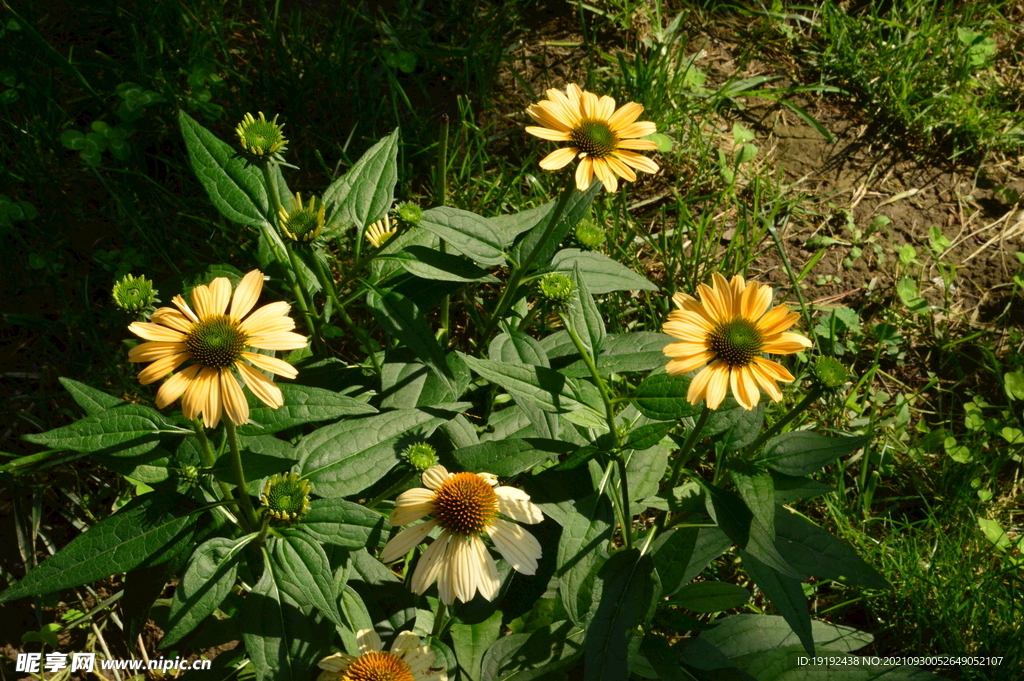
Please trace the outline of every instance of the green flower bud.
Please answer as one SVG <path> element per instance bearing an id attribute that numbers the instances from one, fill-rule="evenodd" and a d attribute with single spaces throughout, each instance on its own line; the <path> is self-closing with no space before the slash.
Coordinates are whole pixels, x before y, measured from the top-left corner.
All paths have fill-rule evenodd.
<path id="1" fill-rule="evenodd" d="M 196 466 L 190 465 L 185 465 L 180 470 L 182 479 L 190 484 L 197 484 L 199 481 L 199 470 Z"/>
<path id="2" fill-rule="evenodd" d="M 407 447 L 402 453 L 403 458 L 412 466 L 417 470 L 422 472 L 433 466 L 438 464 L 438 460 L 436 450 L 429 444 L 425 442 L 418 442 Z"/>
<path id="3" fill-rule="evenodd" d="M 577 225 L 575 231 L 575 235 L 578 242 L 587 249 L 593 250 L 597 249 L 605 243 L 606 239 L 605 231 L 602 226 L 589 219 L 583 219 Z"/>
<path id="4" fill-rule="evenodd" d="M 120 308 L 128 312 L 139 313 L 151 309 L 158 300 L 156 296 L 157 292 L 153 287 L 153 283 L 142 276 L 137 278 L 132 275 L 128 274 L 114 285 L 112 292 L 113 301 Z"/>
<path id="5" fill-rule="evenodd" d="M 271 156 L 276 160 L 280 160 L 280 154 L 286 150 L 287 139 L 283 136 L 283 124 L 277 124 L 277 114 L 272 121 L 267 121 L 263 113 L 259 111 L 259 119 L 254 118 L 251 113 L 246 113 L 241 123 L 237 126 L 236 131 L 239 138 L 240 146 L 249 153 L 258 157 Z"/>
<path id="6" fill-rule="evenodd" d="M 304 206 L 301 198 L 301 194 L 297 193 L 292 203 L 292 211 L 287 211 L 282 207 L 279 213 L 278 223 L 284 236 L 298 243 L 309 243 L 313 241 L 320 235 L 325 223 L 325 204 L 321 201 L 317 201 L 315 197 L 311 197 Z"/>
<path id="7" fill-rule="evenodd" d="M 849 380 L 849 374 L 846 368 L 837 359 L 830 357 L 822 356 L 817 359 L 813 370 L 815 377 L 822 387 L 833 390 L 840 388 Z"/>
<path id="8" fill-rule="evenodd" d="M 422 210 L 419 205 L 412 202 L 405 202 L 397 206 L 396 211 L 399 218 L 410 225 L 414 226 L 418 224 L 422 218 Z"/>
<path id="9" fill-rule="evenodd" d="M 277 519 L 290 522 L 296 520 L 309 511 L 311 486 L 308 480 L 302 479 L 295 473 L 272 476 L 266 483 L 261 499 L 267 513 Z"/>
<path id="10" fill-rule="evenodd" d="M 566 303 L 571 297 L 575 288 L 574 284 L 570 278 L 564 274 L 556 272 L 547 274 L 540 280 L 539 289 L 542 296 L 551 302 L 560 303 Z"/>

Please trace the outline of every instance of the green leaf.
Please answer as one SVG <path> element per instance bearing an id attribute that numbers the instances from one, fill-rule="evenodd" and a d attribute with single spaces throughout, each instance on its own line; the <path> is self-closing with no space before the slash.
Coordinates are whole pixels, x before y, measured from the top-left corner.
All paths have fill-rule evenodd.
<path id="1" fill-rule="evenodd" d="M 654 566 L 650 554 L 641 557 L 638 549 L 620 550 L 612 555 L 601 569 L 598 576 L 602 581 L 601 601 L 588 627 L 585 642 L 585 677 L 590 681 L 621 681 L 629 676 L 627 634 L 632 631 L 648 608 L 655 595 L 655 585 L 652 576 Z"/>
<path id="2" fill-rule="evenodd" d="M 488 354 L 491 359 L 512 364 L 536 365 L 550 368 L 550 363 L 546 353 L 538 341 L 522 333 L 514 332 L 510 334 L 502 333 L 495 337 L 490 344 Z M 558 439 L 561 428 L 558 414 L 549 412 L 536 405 L 527 397 L 513 390 L 508 391 L 516 401 L 519 408 L 533 426 L 535 435 L 551 439 Z"/>
<path id="3" fill-rule="evenodd" d="M 776 536 L 754 514 L 738 495 L 718 487 L 704 486 L 707 497 L 707 511 L 718 526 L 740 549 L 744 549 L 779 572 L 795 579 L 801 579 L 805 576 L 794 570 L 776 547 Z"/>
<path id="4" fill-rule="evenodd" d="M 668 360 L 663 351 L 665 346 L 675 341 L 670 335 L 654 332 L 636 332 L 606 336 L 602 354 L 596 358 L 597 368 L 602 375 L 630 372 L 645 372 L 664 367 Z M 588 377 L 590 373 L 583 360 L 578 360 L 559 371 L 570 377 Z"/>
<path id="5" fill-rule="evenodd" d="M 600 191 L 602 184 L 596 181 L 584 192 L 574 190 L 559 221 L 544 245 L 540 249 L 530 269 L 533 270 L 545 268 L 550 262 L 558 246 L 568 234 L 586 214 L 593 200 Z M 511 254 L 515 262 L 522 263 L 539 243 L 549 224 L 556 202 L 550 202 L 542 206 L 527 212 L 532 217 L 543 214 L 538 222 L 523 235 L 513 248 Z"/>
<path id="6" fill-rule="evenodd" d="M 720 556 L 731 547 L 732 543 L 728 537 L 716 527 L 685 527 L 670 531 L 660 536 L 655 540 L 653 552 L 654 563 L 662 582 L 663 594 L 670 596 L 701 573 L 714 559 Z"/>
<path id="7" fill-rule="evenodd" d="M 461 357 L 472 370 L 484 378 L 511 392 L 514 392 L 546 411 L 554 413 L 562 413 L 585 407 L 580 386 L 574 381 L 551 369 L 541 366 L 532 366 L 477 359 L 460 353 Z"/>
<path id="8" fill-rule="evenodd" d="M 588 353 L 593 358 L 600 354 L 606 333 L 604 321 L 590 292 L 586 281 L 577 267 L 569 274 L 575 285 L 570 307 L 567 313 L 567 317 L 572 329 L 576 331 Z"/>
<path id="9" fill-rule="evenodd" d="M 185 573 L 175 589 L 166 632 L 161 642 L 163 648 L 172 646 L 214 612 L 235 585 L 239 554 L 242 548 L 255 538 L 255 533 L 236 539 L 215 537 L 202 544 L 193 553 Z"/>
<path id="10" fill-rule="evenodd" d="M 715 613 L 739 607 L 747 603 L 750 598 L 750 593 L 745 589 L 737 585 L 716 581 L 701 581 L 682 586 L 672 599 L 671 604 L 676 605 L 696 613 Z"/>
<path id="11" fill-rule="evenodd" d="M 255 485 L 246 484 L 247 490 L 250 494 L 257 495 L 259 491 L 259 484 L 264 478 L 290 470 L 299 460 L 295 458 L 284 458 L 247 451 L 243 454 L 244 468 L 244 473 L 247 483 L 258 483 Z M 231 452 L 226 452 L 218 458 L 210 472 L 219 480 L 234 485 L 235 479 Z"/>
<path id="12" fill-rule="evenodd" d="M 806 652 L 813 657 L 815 653 L 811 619 L 807 601 L 800 581 L 779 573 L 747 552 L 741 550 L 740 555 L 743 561 L 743 566 L 762 592 L 776 608 L 799 638 Z"/>
<path id="13" fill-rule="evenodd" d="M 328 214 L 325 232 L 330 235 L 336 234 L 354 224 L 359 228 L 357 238 L 362 238 L 363 230 L 370 224 L 383 218 L 394 202 L 394 189 L 397 183 L 397 157 L 399 136 L 397 127 L 394 132 L 378 141 L 358 160 L 346 174 L 331 184 L 324 192 L 323 198 Z"/>
<path id="14" fill-rule="evenodd" d="M 311 605 L 332 622 L 339 627 L 345 626 L 337 607 L 337 596 L 328 559 L 322 547 L 306 535 L 293 531 L 286 530 L 270 542 L 270 562 L 273 566 L 274 576 L 277 586 L 298 603 Z"/>
<path id="15" fill-rule="evenodd" d="M 143 455 L 156 447 L 163 431 L 182 431 L 158 412 L 142 405 L 126 404 L 84 418 L 69 425 L 38 434 L 30 434 L 22 437 L 29 442 L 45 445 L 53 449 L 64 449 L 87 453 L 101 452 L 108 456 L 129 457 Z"/>
<path id="16" fill-rule="evenodd" d="M 563 522 L 563 530 L 559 541 L 556 561 L 560 592 L 563 604 L 571 620 L 576 623 L 582 622 L 590 607 L 590 601 L 580 602 L 582 594 L 580 588 L 598 562 L 603 561 L 604 545 L 610 538 L 614 520 L 611 504 L 604 494 L 593 494 L 573 502 Z"/>
<path id="17" fill-rule="evenodd" d="M 349 549 L 356 549 L 377 545 L 386 533 L 385 517 L 361 505 L 338 498 L 314 499 L 310 504 L 310 509 L 302 518 L 297 528 L 319 542 Z"/>
<path id="18" fill-rule="evenodd" d="M 655 420 L 666 421 L 674 421 L 686 416 L 698 414 L 703 409 L 702 405 L 691 405 L 686 398 L 692 378 L 686 375 L 671 376 L 663 373 L 650 376 L 638 387 L 633 396 L 636 407 L 643 415 Z"/>
<path id="19" fill-rule="evenodd" d="M 277 583 L 276 565 L 264 547 L 264 570 L 261 578 L 246 597 L 241 615 L 244 622 L 243 635 L 246 651 L 251 659 L 257 681 L 309 681 L 314 661 L 324 653 L 322 645 L 315 645 L 314 619 L 308 606 L 305 607 Z"/>
<path id="20" fill-rule="evenodd" d="M 747 410 L 739 406 L 730 394 L 717 409 L 713 410 L 702 432 L 702 437 L 720 436 L 715 438 L 726 451 L 736 451 L 753 442 L 759 434 L 763 425 L 765 402 L 761 401 L 753 410 Z"/>
<path id="21" fill-rule="evenodd" d="M 446 206 L 441 206 L 425 211 L 418 226 L 436 235 L 452 247 L 478 263 L 485 265 L 499 265 L 505 262 L 501 238 L 486 219 L 474 213 Z"/>
<path id="22" fill-rule="evenodd" d="M 585 464 L 602 451 L 598 448 L 593 446 L 583 446 L 576 450 L 568 457 L 549 469 L 555 471 L 568 471 L 579 467 Z"/>
<path id="23" fill-rule="evenodd" d="M 114 407 L 125 404 L 122 400 L 118 398 L 84 384 L 61 376 L 59 380 L 63 386 L 67 390 L 78 405 L 85 411 L 88 416 L 93 416 Z"/>
<path id="24" fill-rule="evenodd" d="M 1004 552 L 1011 548 L 1013 543 L 1003 528 L 996 522 L 990 519 L 984 518 L 978 518 L 977 520 L 979 527 L 986 538 L 997 550 Z"/>
<path id="25" fill-rule="evenodd" d="M 1018 370 L 1012 372 L 1008 372 L 1004 374 L 1004 388 L 1007 395 L 1011 400 L 1024 400 L 1024 371 Z"/>
<path id="26" fill-rule="evenodd" d="M 772 469 L 784 474 L 794 476 L 803 476 L 816 471 L 839 458 L 850 454 L 866 445 L 870 440 L 870 435 L 831 438 L 807 431 L 794 431 L 774 437 L 766 443 L 760 461 Z"/>
<path id="27" fill-rule="evenodd" d="M 250 410 L 250 423 L 239 427 L 238 431 L 240 435 L 251 435 L 272 434 L 299 425 L 336 419 L 345 416 L 370 414 L 378 412 L 374 407 L 357 399 L 328 390 L 291 383 L 279 383 L 284 400 L 284 405 L 276 409 L 261 405 Z"/>
<path id="28" fill-rule="evenodd" d="M 74 539 L 59 552 L 28 573 L 25 577 L 0 595 L 0 603 L 28 596 L 48 593 L 98 580 L 119 573 L 159 564 L 175 556 L 175 548 L 190 543 L 197 525 L 191 515 L 193 507 L 191 500 L 181 495 L 152 493 L 130 500 L 119 512 L 95 525 Z"/>
<path id="29" fill-rule="evenodd" d="M 797 500 L 812 498 L 835 491 L 836 489 L 808 478 L 788 476 L 780 473 L 771 473 L 774 482 L 775 498 L 776 503 L 782 504 L 791 503 Z"/>
<path id="30" fill-rule="evenodd" d="M 212 202 L 224 217 L 234 222 L 255 226 L 268 226 L 269 203 L 262 172 L 255 166 L 249 163 L 229 146 L 183 111 L 179 111 L 179 122 L 193 171 L 206 190 Z"/>
<path id="31" fill-rule="evenodd" d="M 455 378 L 448 366 L 444 351 L 436 339 L 427 321 L 413 300 L 395 291 L 380 292 L 371 290 L 366 299 L 367 305 L 375 318 L 388 334 L 396 337 L 402 342 L 415 354 L 417 358 L 434 371 L 456 399 L 460 396 L 455 383 Z"/>
<path id="32" fill-rule="evenodd" d="M 481 674 L 481 665 L 482 659 L 487 650 L 499 637 L 501 630 L 502 615 L 501 611 L 495 611 L 490 617 L 482 622 L 473 625 L 461 624 L 454 624 L 450 630 L 455 653 L 462 674 L 470 681 L 485 681 Z"/>
<path id="33" fill-rule="evenodd" d="M 414 275 L 425 279 L 464 282 L 497 282 L 498 279 L 465 258 L 421 246 L 412 245 L 407 247 L 393 257 L 405 270 Z"/>
<path id="34" fill-rule="evenodd" d="M 296 447 L 296 453 L 300 458 L 301 475 L 310 480 L 313 492 L 322 497 L 342 497 L 362 491 L 379 480 L 399 462 L 400 438 L 413 429 L 430 431 L 457 414 L 437 408 L 417 409 L 397 410 L 359 419 L 348 420 L 323 427 L 302 438 Z"/>
<path id="35" fill-rule="evenodd" d="M 892 588 L 890 584 L 847 545 L 810 521 L 780 508 L 776 515 L 776 545 L 780 554 L 798 571 L 818 577 L 880 589 Z"/>
<path id="36" fill-rule="evenodd" d="M 485 471 L 503 477 L 509 477 L 530 469 L 535 466 L 576 450 L 576 445 L 556 440 L 537 438 L 526 438 L 486 442 L 456 450 L 451 454 L 464 470 L 472 472 Z"/>
<path id="37" fill-rule="evenodd" d="M 577 268 L 591 293 L 597 295 L 618 291 L 648 290 L 657 291 L 659 287 L 620 263 L 594 251 L 585 251 L 578 249 L 563 249 L 554 255 L 550 266 L 555 270 L 570 273 Z"/>
<path id="38" fill-rule="evenodd" d="M 484 671 L 482 678 L 488 681 L 532 681 L 536 679 L 551 679 L 551 674 L 571 663 L 581 655 L 585 633 L 584 629 L 567 621 L 559 621 L 544 627 L 530 634 L 528 639 L 512 654 L 506 657 L 499 674 L 490 677 Z"/>
<path id="39" fill-rule="evenodd" d="M 718 626 L 701 634 L 699 638 L 715 646 L 726 656 L 733 658 L 782 646 L 799 644 L 799 640 L 784 618 L 777 616 L 743 614 L 717 619 Z M 818 621 L 813 621 L 812 626 L 813 637 L 818 649 L 833 652 L 852 652 L 869 644 L 874 639 L 871 635 L 851 628 Z"/>
<path id="40" fill-rule="evenodd" d="M 373 620 L 375 630 L 385 639 L 397 634 L 400 630 L 411 627 L 416 617 L 415 603 L 413 596 L 393 573 L 376 558 L 372 556 L 364 549 L 350 553 L 352 570 L 348 583 L 359 595 Z"/>
<path id="41" fill-rule="evenodd" d="M 676 423 L 666 422 L 659 422 L 641 426 L 630 432 L 626 443 L 624 449 L 646 450 L 659 444 L 664 437 L 672 430 L 676 427 Z"/>
<path id="42" fill-rule="evenodd" d="M 497 681 L 501 670 L 509 665 L 513 656 L 520 650 L 531 637 L 531 634 L 520 634 L 514 633 L 500 637 L 490 646 L 484 655 L 481 662 L 481 677 L 490 681 Z"/>

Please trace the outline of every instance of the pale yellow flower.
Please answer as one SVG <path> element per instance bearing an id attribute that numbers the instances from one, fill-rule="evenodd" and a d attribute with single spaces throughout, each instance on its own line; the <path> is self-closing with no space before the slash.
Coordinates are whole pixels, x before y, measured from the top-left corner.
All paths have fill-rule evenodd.
<path id="1" fill-rule="evenodd" d="M 371 224 L 366 228 L 365 237 L 375 248 L 379 248 L 397 233 L 397 229 L 392 227 L 389 216 L 385 214 L 384 218 Z"/>
<path id="2" fill-rule="evenodd" d="M 418 636 L 408 631 L 399 632 L 389 651 L 384 653 L 381 639 L 372 629 L 358 630 L 356 635 L 359 652 L 358 656 L 336 653 L 320 661 L 318 666 L 323 670 L 316 681 L 448 681 L 444 667 L 435 666 L 436 656 L 430 646 L 424 645 Z"/>
<path id="3" fill-rule="evenodd" d="M 539 162 L 542 169 L 549 170 L 561 169 L 579 156 L 580 161 L 575 174 L 578 189 L 583 192 L 591 185 L 595 174 L 609 192 L 617 191 L 618 177 L 631 181 L 637 180 L 633 169 L 655 174 L 659 169 L 657 163 L 635 151 L 658 149 L 655 142 L 638 138 L 656 133 L 656 125 L 652 122 L 637 122 L 644 106 L 632 101 L 617 109 L 613 98 L 584 91 L 574 84 L 569 84 L 564 93 L 557 89 L 550 89 L 546 92 L 548 99 L 529 106 L 526 111 L 541 127 L 529 126 L 525 129 L 528 133 L 547 140 L 571 142 L 571 146 L 555 150 Z"/>
<path id="4" fill-rule="evenodd" d="M 434 527 L 442 530 L 419 559 L 410 586 L 415 593 L 422 594 L 437 580 L 441 602 L 451 605 L 456 598 L 464 602 L 470 601 L 478 591 L 487 601 L 497 598 L 499 583 L 496 565 L 480 535 L 487 533 L 495 547 L 514 569 L 523 574 L 534 575 L 542 552 L 539 542 L 520 526 L 498 516 L 529 524 L 541 523 L 543 514 L 525 492 L 515 488 L 497 485 L 497 477 L 486 473 L 450 473 L 439 464 L 423 472 L 422 480 L 426 488 L 413 488 L 399 495 L 389 520 L 392 526 L 407 525 L 430 515 L 431 519 L 402 531 L 388 542 L 381 555 L 382 562 L 390 563 L 399 559 L 423 541 Z"/>
<path id="5" fill-rule="evenodd" d="M 160 388 L 156 397 L 157 408 L 164 408 L 181 398 L 185 418 L 192 419 L 202 414 L 206 427 L 216 427 L 224 411 L 234 424 L 240 425 L 248 422 L 249 408 L 235 374 L 268 406 L 276 408 L 283 404 L 281 389 L 257 369 L 289 378 L 297 376 L 297 369 L 282 360 L 246 349 L 287 350 L 303 348 L 307 342 L 304 336 L 291 332 L 296 323 L 288 316 L 289 304 L 281 301 L 264 305 L 250 314 L 262 291 L 263 273 L 254 269 L 244 277 L 233 293 L 228 278 L 216 277 L 210 284 L 195 287 L 191 294 L 193 310 L 179 294 L 171 300 L 177 309 L 166 307 L 156 309 L 149 322 L 133 322 L 128 330 L 148 341 L 129 350 L 129 362 L 152 362 L 137 375 L 141 383 L 150 384 L 165 377 L 190 359 L 194 363 L 170 377 Z"/>
<path id="6" fill-rule="evenodd" d="M 687 398 L 692 405 L 704 400 L 709 408 L 716 409 L 730 389 L 737 402 L 747 410 L 753 409 L 760 400 L 760 386 L 774 402 L 783 398 L 776 381 L 791 382 L 796 379 L 782 365 L 762 357 L 761 353 L 792 354 L 810 347 L 812 342 L 803 335 L 786 331 L 800 318 L 784 304 L 769 309 L 773 295 L 772 288 L 753 282 L 745 283 L 742 276 L 736 275 L 730 282 L 716 272 L 711 286 L 697 285 L 701 301 L 682 293 L 676 293 L 673 300 L 680 309 L 672 311 L 663 327 L 664 332 L 682 341 L 665 346 L 664 353 L 671 359 L 665 368 L 669 375 L 685 374 L 707 364 L 691 381 Z"/>

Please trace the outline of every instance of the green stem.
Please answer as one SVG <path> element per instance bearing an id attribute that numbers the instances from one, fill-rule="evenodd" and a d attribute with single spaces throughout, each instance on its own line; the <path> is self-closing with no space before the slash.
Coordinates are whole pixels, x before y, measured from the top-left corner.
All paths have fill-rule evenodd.
<path id="1" fill-rule="evenodd" d="M 270 529 L 270 520 L 269 516 L 265 515 L 262 519 L 262 525 L 260 529 L 259 534 L 254 541 L 256 545 L 262 545 L 265 541 Z"/>
<path id="2" fill-rule="evenodd" d="M 797 416 L 804 411 L 824 393 L 825 389 L 819 385 L 814 385 L 801 401 L 789 412 L 778 421 L 766 430 L 750 445 L 744 451 L 744 457 L 749 454 L 757 451 L 760 447 L 789 423 Z"/>
<path id="3" fill-rule="evenodd" d="M 224 422 L 226 427 L 229 447 L 231 455 L 232 472 L 234 477 L 236 487 L 238 491 L 246 526 L 244 529 L 248 532 L 253 532 L 259 525 L 254 508 L 249 495 L 246 491 L 246 484 L 235 425 L 230 419 L 226 418 Z"/>
<path id="4" fill-rule="evenodd" d="M 681 449 L 673 465 L 669 478 L 669 490 L 674 489 L 678 483 L 678 479 L 685 464 L 688 460 L 693 449 L 699 437 L 709 418 L 712 411 L 705 403 L 704 407 L 693 428 L 690 432 Z"/>
<path id="5" fill-rule="evenodd" d="M 205 465 L 208 469 L 212 469 L 215 465 L 216 459 L 213 453 L 211 445 L 206 434 L 205 429 L 199 418 L 192 419 L 193 429 L 199 442 Z M 237 503 L 230 487 L 224 481 L 218 480 L 217 481 L 222 493 L 226 499 Z"/>
<path id="6" fill-rule="evenodd" d="M 444 619 L 447 611 L 447 607 L 443 601 L 439 601 L 439 605 L 438 610 L 435 614 L 431 635 L 432 638 L 438 639 L 443 629 Z"/>
<path id="7" fill-rule="evenodd" d="M 356 337 L 358 341 L 365 349 L 378 376 L 382 373 L 381 365 L 369 342 L 369 338 L 364 329 L 352 320 L 345 307 L 338 299 L 333 279 L 327 273 L 320 259 L 314 254 L 313 260 L 315 264 L 315 274 L 326 294 L 333 303 L 342 321 L 346 326 Z"/>
<path id="8" fill-rule="evenodd" d="M 567 183 L 555 207 L 551 213 L 551 217 L 540 239 L 525 259 L 514 269 L 507 285 L 504 290 L 481 338 L 481 343 L 485 344 L 500 322 L 511 305 L 522 279 L 547 243 L 561 219 L 575 188 L 575 179 L 572 174 L 567 174 Z"/>
<path id="9" fill-rule="evenodd" d="M 411 470 L 398 482 L 390 487 L 382 493 L 364 505 L 366 508 L 373 509 L 380 503 L 388 498 L 397 491 L 407 485 L 417 474 L 417 470 Z"/>
<path id="10" fill-rule="evenodd" d="M 449 119 L 448 114 L 443 114 L 441 118 L 437 164 L 437 192 L 436 201 L 439 206 L 445 206 L 447 194 L 447 162 Z M 447 343 L 450 337 L 450 294 L 445 294 L 441 301 L 439 313 L 441 328 L 438 340 L 443 348 Z M 442 239 L 439 246 L 440 252 L 446 253 L 446 242 Z"/>

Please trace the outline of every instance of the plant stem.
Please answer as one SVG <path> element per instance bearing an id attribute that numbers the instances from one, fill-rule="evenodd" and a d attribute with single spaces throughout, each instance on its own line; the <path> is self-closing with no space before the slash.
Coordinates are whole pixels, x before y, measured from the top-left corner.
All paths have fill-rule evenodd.
<path id="1" fill-rule="evenodd" d="M 327 295 L 334 305 L 342 321 L 350 331 L 354 334 L 369 356 L 376 374 L 380 377 L 382 370 L 379 360 L 369 344 L 369 338 L 364 329 L 352 320 L 343 304 L 338 299 L 333 280 L 326 272 L 320 259 L 314 254 L 313 259 L 315 266 L 315 274 Z"/>
<path id="2" fill-rule="evenodd" d="M 432 638 L 438 639 L 443 629 L 444 618 L 445 618 L 447 607 L 443 601 L 439 601 L 439 605 L 438 610 L 435 614 L 431 635 Z"/>
<path id="3" fill-rule="evenodd" d="M 678 479 L 683 467 L 688 460 L 692 450 L 699 438 L 700 434 L 705 426 L 712 410 L 705 403 L 702 411 L 698 419 L 683 445 L 673 465 L 669 478 L 669 490 L 674 489 L 678 483 Z"/>
<path id="4" fill-rule="evenodd" d="M 814 385 L 797 405 L 778 421 L 766 430 L 750 445 L 744 451 L 744 456 L 754 452 L 797 416 L 804 411 L 824 393 L 825 389 L 819 385 Z"/>
<path id="5" fill-rule="evenodd" d="M 249 495 L 246 491 L 246 482 L 243 469 L 235 424 L 228 417 L 224 419 L 231 456 L 232 470 L 241 503 L 241 507 L 243 511 L 247 532 L 254 532 L 259 525 L 254 508 Z"/>
<path id="6" fill-rule="evenodd" d="M 447 193 L 447 179 L 446 181 L 449 122 L 448 114 L 443 114 L 441 118 L 437 164 L 437 192 L 436 201 L 439 206 L 445 206 Z M 450 294 L 445 294 L 441 301 L 439 313 L 441 328 L 438 340 L 442 347 L 446 345 L 450 336 Z M 446 243 L 442 238 L 439 247 L 441 253 L 446 253 Z"/>
<path id="7" fill-rule="evenodd" d="M 550 219 L 540 239 L 525 259 L 514 269 L 507 285 L 504 290 L 481 338 L 481 343 L 486 343 L 511 305 L 520 283 L 524 275 L 529 272 L 531 266 L 547 243 L 561 219 L 569 201 L 575 190 L 575 179 L 572 174 L 567 174 L 567 183 L 556 205 L 550 215 Z"/>
<path id="8" fill-rule="evenodd" d="M 213 468 L 216 460 L 214 455 L 203 425 L 199 418 L 192 419 L 193 429 L 199 442 L 205 465 L 209 469 Z M 217 479 L 217 483 L 226 499 L 237 503 L 230 487 L 223 481 Z"/>

